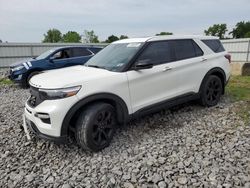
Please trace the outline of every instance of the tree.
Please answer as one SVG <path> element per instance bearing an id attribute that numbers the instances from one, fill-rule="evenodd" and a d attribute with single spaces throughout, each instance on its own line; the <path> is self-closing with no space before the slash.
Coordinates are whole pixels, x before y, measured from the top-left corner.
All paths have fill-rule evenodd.
<path id="1" fill-rule="evenodd" d="M 165 35 L 173 35 L 173 33 L 171 32 L 161 32 L 158 34 L 156 34 L 156 36 Z"/>
<path id="2" fill-rule="evenodd" d="M 111 43 L 120 39 L 116 36 L 112 35 L 110 36 L 109 36 L 107 40 L 104 42 L 108 43 Z"/>
<path id="3" fill-rule="evenodd" d="M 233 36 L 233 38 L 245 38 L 250 37 L 250 21 L 246 22 L 243 21 L 239 22 L 235 25 L 237 26 L 228 34 L 232 34 Z"/>
<path id="4" fill-rule="evenodd" d="M 243 36 L 246 38 L 250 38 L 250 31 L 248 32 Z"/>
<path id="5" fill-rule="evenodd" d="M 0 43 L 2 43 L 2 40 L 0 38 Z"/>
<path id="6" fill-rule="evenodd" d="M 129 37 L 125 35 L 121 35 L 120 37 L 120 41 L 122 39 L 128 39 Z"/>
<path id="7" fill-rule="evenodd" d="M 220 38 L 220 39 L 224 39 L 225 38 L 225 34 L 228 30 L 227 29 L 227 25 L 225 24 L 214 24 L 214 25 L 209 27 L 208 30 L 206 30 L 203 32 L 207 35 L 212 36 L 216 36 Z"/>
<path id="8" fill-rule="evenodd" d="M 67 33 L 63 35 L 63 42 L 68 43 L 80 43 L 81 41 L 81 37 L 77 32 L 73 31 L 68 31 Z"/>
<path id="9" fill-rule="evenodd" d="M 48 43 L 54 43 L 61 42 L 62 40 L 62 36 L 61 32 L 57 29 L 49 29 L 45 35 L 44 33 L 44 40 L 41 42 Z"/>
<path id="10" fill-rule="evenodd" d="M 90 31 L 86 30 L 84 32 L 84 37 L 83 38 L 86 43 L 99 43 L 99 42 L 97 34 L 96 36 L 93 30 Z"/>

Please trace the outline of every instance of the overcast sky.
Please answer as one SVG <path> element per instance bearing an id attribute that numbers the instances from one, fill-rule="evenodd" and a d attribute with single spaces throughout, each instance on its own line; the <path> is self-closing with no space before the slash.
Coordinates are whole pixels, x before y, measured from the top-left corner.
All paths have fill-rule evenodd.
<path id="1" fill-rule="evenodd" d="M 63 33 L 72 30 L 82 34 L 85 29 L 94 31 L 98 35 L 100 40 L 105 40 L 110 34 L 119 35 L 124 34 L 130 37 L 149 36 L 164 31 L 172 32 L 175 34 L 203 34 L 204 29 L 206 29 L 211 25 L 217 23 L 226 23 L 231 31 L 236 23 L 243 20 L 250 21 L 250 0 L 174 0 L 170 1 L 166 0 L 70 0 L 0 0 L 0 40 L 11 42 L 41 42 L 44 33 L 51 28 L 57 28 Z"/>

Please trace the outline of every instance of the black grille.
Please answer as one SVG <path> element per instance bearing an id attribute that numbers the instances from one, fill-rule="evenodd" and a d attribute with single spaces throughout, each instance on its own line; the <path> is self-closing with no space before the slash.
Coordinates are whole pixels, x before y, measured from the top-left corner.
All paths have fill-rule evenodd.
<path id="1" fill-rule="evenodd" d="M 40 98 L 40 97 L 38 88 L 32 87 L 31 85 L 30 89 L 30 93 L 31 95 L 28 101 L 28 105 L 32 107 L 35 107 L 44 101 Z"/>

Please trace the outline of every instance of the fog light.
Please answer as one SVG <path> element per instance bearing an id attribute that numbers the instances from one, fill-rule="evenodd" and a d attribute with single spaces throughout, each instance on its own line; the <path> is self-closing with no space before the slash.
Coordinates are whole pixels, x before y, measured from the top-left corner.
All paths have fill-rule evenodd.
<path id="1" fill-rule="evenodd" d="M 49 117 L 50 119 L 49 114 L 45 113 L 37 113 L 36 112 L 35 117 L 37 117 L 41 119 L 49 119 Z"/>
<path id="2" fill-rule="evenodd" d="M 43 123 L 50 124 L 51 124 L 51 122 L 49 114 L 45 113 L 37 113 L 36 112 L 35 117 L 41 118 L 40 119 Z"/>

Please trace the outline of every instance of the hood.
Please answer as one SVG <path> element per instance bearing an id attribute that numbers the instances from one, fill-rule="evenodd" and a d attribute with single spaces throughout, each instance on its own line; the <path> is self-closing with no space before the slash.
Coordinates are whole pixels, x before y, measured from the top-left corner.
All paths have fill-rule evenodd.
<path id="1" fill-rule="evenodd" d="M 55 89 L 69 87 L 80 85 L 81 85 L 89 80 L 97 79 L 99 78 L 103 78 L 110 75 L 117 74 L 114 72 L 108 71 L 108 70 L 89 67 L 78 65 L 80 66 L 76 66 L 54 70 L 47 71 L 43 73 L 33 76 L 30 80 L 30 85 L 34 87 L 48 89 Z"/>
<path id="2" fill-rule="evenodd" d="M 27 62 L 36 60 L 32 58 L 26 58 L 28 59 L 23 59 L 14 63 L 9 66 L 11 67 L 15 67 Z"/>

